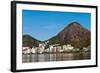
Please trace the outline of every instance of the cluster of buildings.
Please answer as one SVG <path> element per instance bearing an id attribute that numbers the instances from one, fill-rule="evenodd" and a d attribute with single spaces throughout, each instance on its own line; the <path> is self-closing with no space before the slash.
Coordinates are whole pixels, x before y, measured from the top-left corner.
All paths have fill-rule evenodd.
<path id="1" fill-rule="evenodd" d="M 35 46 L 31 47 L 27 47 L 29 46 L 26 47 L 24 47 L 23 46 L 22 51 L 23 54 L 36 53 L 43 53 L 45 49 L 46 44 L 42 43 L 41 44 L 40 43 L 38 47 L 33 47 Z"/>
<path id="2" fill-rule="evenodd" d="M 67 50 L 67 52 L 74 49 L 74 47 L 69 44 L 68 45 L 64 45 L 60 46 L 59 44 L 55 44 L 53 45 L 49 45 L 49 48 L 45 49 L 45 52 L 66 52 Z"/>
<path id="3" fill-rule="evenodd" d="M 53 53 L 60 52 L 58 53 L 65 52 L 72 52 L 70 51 L 74 52 L 79 51 L 81 50 L 79 48 L 75 48 L 71 45 L 69 44 L 60 46 L 60 44 L 55 44 L 51 45 L 50 44 L 48 48 L 45 48 L 47 44 L 48 43 L 40 43 L 38 47 L 34 47 L 34 45 L 32 48 L 28 47 L 23 47 L 22 49 L 22 53 L 25 54 L 33 53 L 33 54 L 38 53 L 42 54 L 40 53 Z M 90 47 L 85 48 L 84 46 L 83 51 L 89 51 Z"/>

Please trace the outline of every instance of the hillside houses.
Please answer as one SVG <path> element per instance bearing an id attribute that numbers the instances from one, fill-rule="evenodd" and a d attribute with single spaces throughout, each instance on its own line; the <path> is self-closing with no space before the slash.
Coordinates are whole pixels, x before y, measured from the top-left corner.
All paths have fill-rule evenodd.
<path id="1" fill-rule="evenodd" d="M 69 44 L 68 45 L 64 45 L 60 46 L 59 44 L 54 44 L 56 45 L 49 45 L 49 47 L 50 48 L 46 49 L 46 53 L 47 51 L 50 52 L 66 52 L 70 51 L 74 49 L 74 47 Z"/>
<path id="2" fill-rule="evenodd" d="M 37 46 L 39 47 L 35 47 L 33 46 L 32 48 L 28 47 L 23 47 L 22 52 L 23 54 L 27 54 L 31 53 L 35 54 L 36 53 L 41 53 L 39 54 L 44 53 L 52 53 L 61 52 L 59 53 L 63 52 L 67 52 L 70 51 L 74 49 L 74 47 L 69 44 L 68 45 L 64 45 L 60 46 L 59 44 L 48 45 L 50 46 L 47 48 L 45 48 L 47 44 L 48 43 L 41 43 Z"/>
<path id="3" fill-rule="evenodd" d="M 39 47 L 37 49 L 38 53 L 40 53 L 40 54 L 44 52 L 46 44 L 44 43 L 39 44 Z"/>
<path id="4" fill-rule="evenodd" d="M 47 43 L 41 43 L 37 46 L 39 47 L 32 46 L 34 47 L 31 47 L 31 48 L 27 46 L 28 47 L 23 47 L 22 49 L 22 53 L 25 54 L 34 53 L 32 54 L 36 53 L 40 53 L 40 54 L 44 52 L 45 48 L 45 47 Z"/>
<path id="5" fill-rule="evenodd" d="M 31 52 L 30 47 L 23 47 L 22 49 L 22 53 L 25 54 L 29 54 Z"/>

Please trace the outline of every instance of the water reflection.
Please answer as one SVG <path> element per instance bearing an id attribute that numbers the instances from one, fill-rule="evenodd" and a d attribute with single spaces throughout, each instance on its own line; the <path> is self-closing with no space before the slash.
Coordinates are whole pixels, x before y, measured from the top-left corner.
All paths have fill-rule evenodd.
<path id="1" fill-rule="evenodd" d="M 90 52 L 82 52 L 80 53 L 58 53 L 46 54 L 48 53 L 42 54 L 23 54 L 22 57 L 22 61 L 23 63 L 34 62 L 38 62 L 51 61 L 61 61 L 74 60 L 81 60 L 90 59 Z"/>

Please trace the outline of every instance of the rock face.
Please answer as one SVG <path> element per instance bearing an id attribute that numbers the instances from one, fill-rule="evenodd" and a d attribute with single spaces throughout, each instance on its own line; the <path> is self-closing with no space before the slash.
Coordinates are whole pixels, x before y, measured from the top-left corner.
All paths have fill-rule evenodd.
<path id="1" fill-rule="evenodd" d="M 64 44 L 70 44 L 74 46 L 75 47 L 79 48 L 86 47 L 90 45 L 90 41 L 91 37 L 90 34 L 91 36 L 90 30 L 87 29 L 82 26 L 80 26 L 82 25 L 77 22 L 73 22 L 71 23 L 60 32 L 57 36 L 57 37 L 61 43 L 62 42 Z"/>

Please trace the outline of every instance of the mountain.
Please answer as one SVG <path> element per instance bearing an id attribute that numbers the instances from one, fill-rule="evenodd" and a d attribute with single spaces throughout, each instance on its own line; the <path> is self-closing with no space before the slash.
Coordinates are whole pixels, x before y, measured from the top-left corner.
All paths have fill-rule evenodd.
<path id="1" fill-rule="evenodd" d="M 67 26 L 60 32 L 55 36 L 45 41 L 40 41 L 36 39 L 29 35 L 23 35 L 23 46 L 30 46 L 30 47 L 34 46 L 38 46 L 40 44 L 38 43 L 43 43 L 47 41 L 49 41 L 47 45 L 47 47 L 52 44 L 56 44 L 65 45 L 70 44 L 76 48 L 81 48 L 85 47 L 90 46 L 91 38 L 91 34 L 90 30 L 87 29 L 83 27 L 80 23 L 76 22 L 73 22 L 71 23 Z"/>
<path id="2" fill-rule="evenodd" d="M 90 30 L 87 29 L 83 27 L 80 23 L 76 22 L 73 22 L 71 23 L 62 30 L 62 31 L 58 33 L 59 34 L 54 37 L 48 40 L 51 42 L 48 43 L 53 43 L 51 41 L 54 41 L 52 40 L 57 41 L 59 42 L 53 42 L 55 43 L 66 44 L 70 44 L 75 47 L 77 48 L 81 48 L 86 47 L 90 45 L 90 38 L 91 40 L 90 36 L 91 34 Z"/>
<path id="3" fill-rule="evenodd" d="M 24 48 L 26 46 L 32 47 L 33 46 L 38 46 L 38 45 L 41 41 L 38 40 L 29 35 L 24 35 L 22 36 L 23 40 L 23 44 Z"/>

